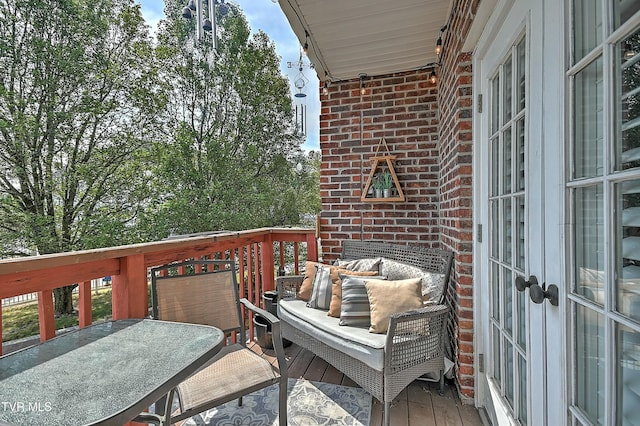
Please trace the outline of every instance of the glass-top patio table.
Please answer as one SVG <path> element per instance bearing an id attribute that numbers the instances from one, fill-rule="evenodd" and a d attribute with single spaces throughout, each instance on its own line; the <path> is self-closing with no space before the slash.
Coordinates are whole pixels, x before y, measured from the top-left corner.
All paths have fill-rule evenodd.
<path id="1" fill-rule="evenodd" d="M 0 424 L 65 426 L 90 424 L 121 425 L 131 420 L 200 368 L 222 348 L 224 335 L 215 327 L 151 320 L 132 319 L 104 322 L 71 332 L 42 343 L 0 358 Z"/>

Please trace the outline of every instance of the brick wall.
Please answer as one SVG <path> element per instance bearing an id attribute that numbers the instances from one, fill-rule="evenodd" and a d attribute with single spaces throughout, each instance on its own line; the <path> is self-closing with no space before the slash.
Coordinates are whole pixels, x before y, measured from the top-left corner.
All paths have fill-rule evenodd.
<path id="1" fill-rule="evenodd" d="M 369 239 L 405 242 L 430 247 L 437 247 L 439 243 L 438 215 L 439 189 L 437 94 L 434 84 L 428 82 L 428 71 L 414 71 L 365 79 L 365 94 L 361 93 L 360 80 L 331 84 L 326 95 L 321 92 L 320 143 L 322 158 L 320 189 L 322 201 L 320 224 L 324 260 L 331 260 L 338 256 L 341 241 L 345 239 Z M 405 202 L 362 202 L 361 195 L 371 169 L 370 157 L 374 156 L 383 137 L 391 154 L 397 157 L 394 169 L 405 196 Z M 382 145 L 378 154 L 388 154 Z"/>
<path id="2" fill-rule="evenodd" d="M 443 39 L 442 66 L 440 70 L 439 92 L 440 118 L 440 152 L 439 163 L 441 172 L 440 191 L 440 240 L 442 248 L 451 250 L 455 253 L 452 279 L 455 286 L 457 301 L 456 311 L 454 317 L 454 332 L 459 338 L 454 342 L 457 382 L 462 398 L 472 403 L 474 395 L 474 344 L 473 313 L 473 264 L 472 173 L 472 119 L 473 115 L 472 70 L 471 53 L 461 51 L 480 0 L 460 0 L 453 3 L 454 12 Z"/>
<path id="3" fill-rule="evenodd" d="M 322 204 L 320 227 L 323 260 L 331 261 L 339 255 L 341 241 L 345 239 L 369 239 L 393 241 L 452 250 L 455 254 L 452 278 L 454 288 L 455 310 L 452 321 L 457 382 L 462 399 L 473 404 L 474 390 L 474 366 L 472 252 L 472 120 L 473 110 L 471 54 L 461 50 L 480 0 L 455 0 L 453 6 L 453 13 L 443 38 L 442 67 L 438 70 L 439 80 L 436 86 L 427 81 L 430 70 L 407 72 L 365 79 L 365 95 L 361 94 L 360 80 L 330 84 L 327 95 L 321 92 L 320 143 L 322 158 L 320 185 Z M 406 198 L 403 203 L 366 203 L 359 199 L 370 169 L 370 157 L 374 155 L 381 138 L 385 139 L 392 154 L 397 156 L 395 169 Z"/>

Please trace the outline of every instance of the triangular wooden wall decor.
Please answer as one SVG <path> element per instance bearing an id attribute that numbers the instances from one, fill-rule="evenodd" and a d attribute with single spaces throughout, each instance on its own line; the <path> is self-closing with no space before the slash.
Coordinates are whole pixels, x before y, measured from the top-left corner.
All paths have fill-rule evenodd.
<path id="1" fill-rule="evenodd" d="M 371 170 L 361 196 L 361 201 L 366 202 L 401 202 L 406 200 L 395 171 L 393 163 L 396 159 L 396 156 L 392 155 L 385 155 L 379 156 L 378 154 L 381 146 L 384 146 L 388 154 L 390 152 L 384 138 L 382 138 L 373 157 L 370 158 L 371 164 Z M 370 188 L 371 188 L 377 170 L 382 162 L 386 163 L 393 180 L 394 185 L 397 195 L 390 197 L 376 197 L 375 192 L 372 197 L 367 197 Z"/>

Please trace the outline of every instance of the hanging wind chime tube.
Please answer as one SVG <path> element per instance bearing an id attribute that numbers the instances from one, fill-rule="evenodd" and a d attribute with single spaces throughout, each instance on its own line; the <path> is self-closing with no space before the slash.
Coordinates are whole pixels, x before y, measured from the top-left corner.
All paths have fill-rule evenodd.
<path id="1" fill-rule="evenodd" d="M 306 120 L 306 109 L 304 103 L 299 105 L 295 105 L 295 124 L 301 135 L 306 136 L 307 121 Z"/>
<path id="2" fill-rule="evenodd" d="M 217 51 L 218 47 L 217 44 L 217 40 L 216 5 L 216 0 L 208 0 L 209 11 L 209 15 L 212 25 L 211 24 L 212 46 L 214 51 L 214 55 L 217 55 Z"/>
<path id="3" fill-rule="evenodd" d="M 301 131 L 302 135 L 306 135 L 306 117 L 305 106 L 303 103 L 301 106 Z"/>
<path id="4" fill-rule="evenodd" d="M 202 0 L 189 0 L 188 5 L 182 9 L 182 16 L 189 20 L 193 19 L 193 14 L 195 14 L 196 20 L 196 36 L 198 40 L 203 40 L 205 37 L 207 32 L 211 32 L 212 46 L 215 55 L 217 55 L 218 44 L 217 43 L 217 32 L 216 11 L 218 4 L 218 0 L 210 0 L 206 1 L 207 5 L 207 9 L 205 14 L 204 1 Z M 228 12 L 228 7 L 224 2 L 224 0 L 221 0 L 219 5 L 221 14 L 225 16 Z"/>
<path id="5" fill-rule="evenodd" d="M 306 108 L 304 104 L 300 104 L 295 106 L 296 122 L 296 126 L 299 130 L 301 135 L 306 136 L 306 130 L 307 126 L 306 117 Z"/>

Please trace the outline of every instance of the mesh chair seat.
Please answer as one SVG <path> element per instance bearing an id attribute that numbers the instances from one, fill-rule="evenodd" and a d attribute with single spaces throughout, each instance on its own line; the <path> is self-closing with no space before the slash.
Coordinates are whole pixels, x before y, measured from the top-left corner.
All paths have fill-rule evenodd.
<path id="1" fill-rule="evenodd" d="M 238 344 L 234 344 L 223 348 L 209 364 L 180 384 L 177 388 L 183 411 L 193 410 L 199 412 L 201 406 L 219 405 L 245 394 L 251 389 L 260 389 L 268 385 L 278 382 L 280 376 L 267 360 Z M 210 386 L 214 382 L 217 386 Z"/>
<path id="2" fill-rule="evenodd" d="M 153 317 L 161 320 L 210 325 L 223 330 L 228 338 L 233 334 L 237 343 L 226 346 L 201 369 L 176 387 L 180 402 L 180 412 L 171 412 L 173 392 L 164 399 L 156 413 L 143 413 L 139 417 L 142 421 L 165 425 L 172 424 L 193 416 L 201 412 L 235 399 L 241 404 L 242 396 L 274 384 L 279 384 L 278 395 L 279 426 L 287 426 L 287 365 L 281 338 L 279 320 L 274 315 L 255 306 L 247 300 L 240 298 L 235 263 L 231 260 L 195 260 L 151 269 Z M 247 347 L 247 324 L 251 324 L 258 315 L 270 325 L 277 362 L 277 367 Z"/>

